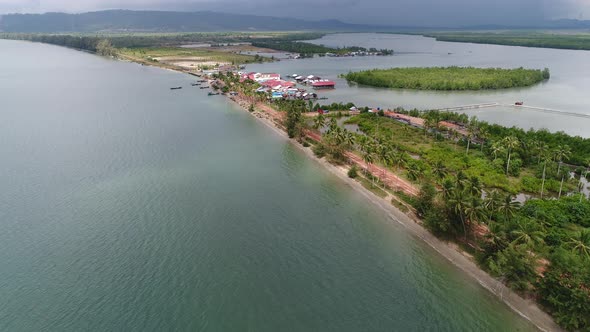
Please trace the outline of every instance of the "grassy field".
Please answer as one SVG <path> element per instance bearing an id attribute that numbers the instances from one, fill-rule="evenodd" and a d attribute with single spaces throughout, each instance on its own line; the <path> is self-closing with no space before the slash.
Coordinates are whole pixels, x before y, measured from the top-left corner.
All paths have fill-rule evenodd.
<path id="1" fill-rule="evenodd" d="M 238 54 L 234 52 L 209 48 L 204 48 L 192 49 L 176 47 L 151 47 L 149 48 L 124 48 L 118 50 L 119 55 L 125 58 L 136 61 L 141 60 L 147 62 L 160 62 L 190 67 L 211 67 L 217 64 L 244 64 L 258 62 L 264 59 L 249 55 Z"/>
<path id="2" fill-rule="evenodd" d="M 474 90 L 497 89 L 530 86 L 549 78 L 549 69 L 544 70 L 522 69 L 524 68 L 511 69 L 460 67 L 431 67 L 429 68 L 403 68 L 377 69 L 358 72 L 351 72 L 343 76 L 349 81 L 370 86 L 393 88 L 425 90 Z"/>

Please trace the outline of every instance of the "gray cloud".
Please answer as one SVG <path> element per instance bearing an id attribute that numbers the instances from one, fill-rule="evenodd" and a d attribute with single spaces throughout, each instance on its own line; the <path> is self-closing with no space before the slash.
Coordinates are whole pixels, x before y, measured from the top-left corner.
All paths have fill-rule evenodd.
<path id="1" fill-rule="evenodd" d="M 225 12 L 316 19 L 338 19 L 349 22 L 394 25 L 433 26 L 454 26 L 478 24 L 510 24 L 535 22 L 546 19 L 569 17 L 574 18 L 590 18 L 590 0 L 306 0 L 288 1 L 266 0 L 76 0 L 0 0 L 0 13 L 15 12 L 41 12 L 54 11 L 77 12 L 111 9 L 176 10 L 210 10 Z"/>

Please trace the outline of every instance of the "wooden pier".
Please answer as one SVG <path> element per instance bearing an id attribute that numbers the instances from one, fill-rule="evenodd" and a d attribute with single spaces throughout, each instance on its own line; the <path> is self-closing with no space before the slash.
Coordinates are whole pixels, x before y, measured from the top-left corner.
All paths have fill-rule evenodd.
<path id="1" fill-rule="evenodd" d="M 466 110 L 476 109 L 494 107 L 502 106 L 498 103 L 482 103 L 480 104 L 475 104 L 459 106 L 440 109 L 437 110 L 439 111 L 454 112 Z"/>

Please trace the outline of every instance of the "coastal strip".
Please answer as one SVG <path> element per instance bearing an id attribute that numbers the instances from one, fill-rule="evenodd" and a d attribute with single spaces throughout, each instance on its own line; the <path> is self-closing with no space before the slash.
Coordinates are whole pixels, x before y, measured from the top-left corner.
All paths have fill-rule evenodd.
<path id="1" fill-rule="evenodd" d="M 390 220 L 401 225 L 411 234 L 424 242 L 470 277 L 474 279 L 483 287 L 496 296 L 517 314 L 528 321 L 541 331 L 563 331 L 548 314 L 541 310 L 534 301 L 525 299 L 483 270 L 465 253 L 461 251 L 458 247 L 437 238 L 421 225 L 421 221 L 406 214 L 391 204 L 389 198 L 381 198 L 347 175 L 349 168 L 345 166 L 337 166 L 315 156 L 311 149 L 303 146 L 297 142 L 289 139 L 286 132 L 277 126 L 270 116 L 258 116 L 254 113 L 248 112 L 248 101 L 234 95 L 230 100 L 257 119 L 261 123 L 270 129 L 283 139 L 290 142 L 299 150 L 311 159 L 318 163 L 363 196 L 369 201 L 388 215 Z"/>
<path id="2" fill-rule="evenodd" d="M 446 259 L 497 297 L 515 312 L 541 331 L 564 331 L 561 327 L 557 325 L 550 315 L 543 311 L 534 301 L 525 299 L 480 268 L 469 255 L 456 246 L 438 239 L 425 228 L 417 217 L 406 214 L 391 204 L 391 197 L 381 198 L 364 187 L 358 182 L 348 177 L 348 167 L 333 165 L 326 160 L 316 157 L 311 149 L 303 146 L 297 142 L 290 139 L 279 123 L 279 113 L 264 103 L 257 103 L 255 112 L 248 112 L 253 102 L 240 95 L 228 95 L 229 101 L 233 102 L 283 139 L 290 142 L 299 150 L 311 159 L 320 164 L 387 214 L 392 221 L 401 225 L 413 236 L 423 241 Z M 182 69 L 165 67 L 165 69 L 196 76 L 199 76 Z M 159 68 L 159 64 L 148 64 Z"/>

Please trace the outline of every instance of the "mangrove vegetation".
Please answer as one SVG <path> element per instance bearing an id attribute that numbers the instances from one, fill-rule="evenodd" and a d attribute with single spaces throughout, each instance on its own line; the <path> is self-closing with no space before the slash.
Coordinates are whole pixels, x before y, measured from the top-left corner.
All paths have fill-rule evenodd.
<path id="1" fill-rule="evenodd" d="M 423 36 L 432 37 L 439 41 L 457 42 L 487 44 L 547 48 L 582 50 L 590 50 L 590 34 L 581 32 L 555 33 L 545 32 L 512 31 L 490 32 L 471 32 L 460 31 L 456 32 L 443 32 L 427 33 Z"/>
<path id="2" fill-rule="evenodd" d="M 499 89 L 530 86 L 550 78 L 549 69 L 540 70 L 519 68 L 513 69 L 490 68 L 454 67 L 406 68 L 376 69 L 357 72 L 350 72 L 342 76 L 348 81 L 369 86 L 389 88 L 427 90 L 476 90 Z"/>

